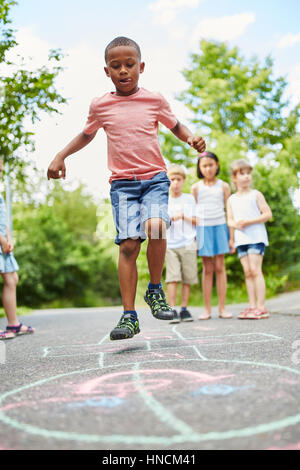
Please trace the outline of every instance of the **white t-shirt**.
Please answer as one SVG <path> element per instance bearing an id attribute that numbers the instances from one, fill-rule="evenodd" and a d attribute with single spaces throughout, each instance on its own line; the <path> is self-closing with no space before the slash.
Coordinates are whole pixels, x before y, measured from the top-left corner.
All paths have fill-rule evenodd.
<path id="1" fill-rule="evenodd" d="M 256 199 L 257 194 L 257 190 L 252 190 L 247 193 L 242 195 L 233 194 L 228 198 L 232 211 L 234 221 L 243 220 L 251 220 L 255 219 L 261 215 Z M 243 245 L 259 243 L 263 243 L 268 247 L 268 238 L 266 229 L 264 223 L 260 223 L 256 224 L 252 224 L 241 230 L 237 229 L 234 230 L 234 241 L 235 247 Z"/>
<path id="2" fill-rule="evenodd" d="M 173 249 L 176 248 L 181 248 L 189 245 L 195 240 L 196 234 L 196 227 L 190 223 L 182 219 L 178 219 L 180 220 L 172 221 L 170 228 L 167 229 L 167 248 Z M 196 216 L 196 205 L 194 197 L 190 194 L 182 193 L 180 197 L 175 197 L 169 196 L 169 203 L 168 210 L 170 217 L 175 216 L 178 212 L 183 213 L 188 217 L 192 217 Z"/>

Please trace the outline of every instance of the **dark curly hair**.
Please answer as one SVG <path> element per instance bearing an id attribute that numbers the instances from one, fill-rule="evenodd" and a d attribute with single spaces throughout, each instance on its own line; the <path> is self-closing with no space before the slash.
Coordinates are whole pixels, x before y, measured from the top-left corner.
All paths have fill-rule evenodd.
<path id="1" fill-rule="evenodd" d="M 208 151 L 205 151 L 198 156 L 197 165 L 197 175 L 199 179 L 203 179 L 204 177 L 200 170 L 200 162 L 201 158 L 206 157 L 214 159 L 219 166 L 217 171 L 216 174 L 217 176 L 220 172 L 220 166 L 218 157 L 213 153 Z"/>
<path id="2" fill-rule="evenodd" d="M 105 51 L 105 61 L 107 64 L 107 55 L 109 50 L 115 47 L 122 46 L 129 46 L 133 47 L 137 50 L 139 58 L 140 61 L 141 59 L 141 53 L 139 45 L 133 40 L 129 38 L 121 36 L 114 39 L 106 46 Z"/>

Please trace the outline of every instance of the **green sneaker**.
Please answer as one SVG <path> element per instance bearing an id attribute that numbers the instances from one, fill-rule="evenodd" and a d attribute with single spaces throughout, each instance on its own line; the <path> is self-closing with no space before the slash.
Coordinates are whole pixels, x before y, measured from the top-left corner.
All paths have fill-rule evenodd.
<path id="1" fill-rule="evenodd" d="M 163 320 L 173 320 L 174 316 L 172 309 L 168 304 L 163 290 L 162 288 L 152 290 L 147 290 L 145 294 L 144 299 L 151 309 L 152 314 L 155 318 Z"/>
<path id="2" fill-rule="evenodd" d="M 115 328 L 111 331 L 110 335 L 110 339 L 112 340 L 116 340 L 127 339 L 131 338 L 136 334 L 140 333 L 139 323 L 138 319 L 133 315 L 129 313 L 125 314 L 123 314 L 120 320 Z"/>

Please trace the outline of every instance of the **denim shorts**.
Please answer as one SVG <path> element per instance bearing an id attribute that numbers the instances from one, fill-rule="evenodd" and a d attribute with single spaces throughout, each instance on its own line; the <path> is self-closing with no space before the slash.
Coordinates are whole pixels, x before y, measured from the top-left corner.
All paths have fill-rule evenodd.
<path id="1" fill-rule="evenodd" d="M 240 258 L 247 255 L 251 254 L 255 254 L 264 255 L 265 251 L 265 244 L 263 243 L 255 243 L 253 244 L 249 244 L 237 246 L 237 251 L 239 259 Z"/>
<path id="2" fill-rule="evenodd" d="M 115 242 L 118 246 L 123 241 L 127 239 L 139 239 L 143 242 L 147 237 L 145 230 L 145 224 L 148 219 L 153 218 L 159 218 L 165 221 L 168 229 L 171 223 L 168 211 L 168 202 L 170 181 L 165 172 L 161 171 L 149 180 L 114 180 L 111 184 L 110 195 L 114 221 L 117 232 Z"/>

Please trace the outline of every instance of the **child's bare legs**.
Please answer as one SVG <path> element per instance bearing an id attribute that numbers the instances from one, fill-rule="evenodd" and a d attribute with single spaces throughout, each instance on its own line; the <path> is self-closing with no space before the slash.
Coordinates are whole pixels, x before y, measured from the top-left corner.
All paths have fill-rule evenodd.
<path id="1" fill-rule="evenodd" d="M 243 269 L 244 270 L 246 287 L 248 295 L 250 306 L 250 308 L 255 308 L 257 307 L 256 300 L 256 291 L 254 279 L 250 263 L 250 257 L 251 255 L 246 255 L 241 258 L 240 259 Z M 256 256 L 258 255 L 253 255 L 251 256 Z"/>
<path id="2" fill-rule="evenodd" d="M 16 287 L 18 283 L 18 275 L 15 271 L 11 273 L 1 273 L 4 282 L 2 294 L 2 299 L 3 307 L 7 316 L 8 326 L 14 326 L 18 324 L 17 311 L 16 291 Z"/>
<path id="3" fill-rule="evenodd" d="M 203 257 L 202 260 L 203 260 L 202 283 L 203 294 L 204 298 L 205 308 L 204 314 L 199 317 L 199 319 L 203 319 L 210 318 L 211 312 L 211 297 L 213 284 L 214 264 L 212 257 Z"/>
<path id="4" fill-rule="evenodd" d="M 153 284 L 158 284 L 161 282 L 162 274 L 164 264 L 166 249 L 166 223 L 161 219 L 157 218 L 147 219 L 146 226 L 146 231 L 149 239 L 148 243 L 147 252 L 147 257 L 150 276 L 150 282 Z"/>
<path id="5" fill-rule="evenodd" d="M 140 240 L 128 239 L 120 244 L 118 268 L 120 287 L 124 311 L 131 310 L 135 310 L 135 301 L 136 291 L 138 276 L 136 262 L 140 249 Z"/>
<path id="6" fill-rule="evenodd" d="M 251 272 L 255 291 L 257 308 L 260 310 L 265 310 L 265 294 L 266 290 L 265 286 L 265 282 L 262 270 L 262 266 L 263 256 L 258 254 L 248 254 L 250 270 Z"/>
<path id="7" fill-rule="evenodd" d="M 224 318 L 231 318 L 232 316 L 231 314 L 226 312 L 225 304 L 226 302 L 227 279 L 225 263 L 225 258 L 223 254 L 221 255 L 216 255 L 214 260 L 215 264 L 216 280 L 217 289 L 219 302 L 219 315 Z"/>
<path id="8" fill-rule="evenodd" d="M 190 284 L 184 284 L 183 282 L 182 287 L 182 297 L 181 306 L 185 308 L 187 307 L 189 299 L 190 293 Z"/>
<path id="9" fill-rule="evenodd" d="M 176 304 L 177 292 L 177 282 L 171 282 L 167 284 L 167 288 L 168 302 L 171 307 L 174 308 Z"/>

